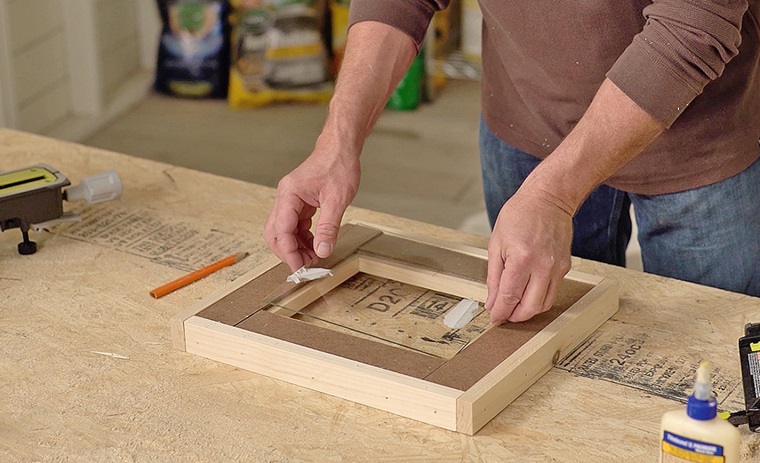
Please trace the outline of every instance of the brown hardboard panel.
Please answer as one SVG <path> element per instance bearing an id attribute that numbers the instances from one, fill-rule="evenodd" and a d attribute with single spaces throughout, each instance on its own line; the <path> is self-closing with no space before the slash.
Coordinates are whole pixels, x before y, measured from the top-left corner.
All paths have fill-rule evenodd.
<path id="1" fill-rule="evenodd" d="M 286 279 L 292 272 L 283 262 L 260 276 L 215 302 L 197 314 L 198 316 L 230 325 L 236 325 L 271 302 L 301 287 L 304 283 L 297 285 L 285 285 Z M 339 236 L 338 242 L 331 256 L 314 264 L 329 269 L 356 251 L 358 247 L 380 234 L 380 231 L 364 227 L 349 224 L 342 227 Z"/>
<path id="2" fill-rule="evenodd" d="M 542 314 L 536 316 L 525 322 L 515 323 L 508 323 L 491 328 L 425 379 L 434 383 L 460 390 L 467 390 L 503 361 L 515 352 L 593 288 L 593 286 L 585 283 L 565 279 L 561 284 L 556 301 L 550 310 Z"/>
<path id="3" fill-rule="evenodd" d="M 510 323 L 497 327 L 493 327 L 448 361 L 412 351 L 316 326 L 306 322 L 261 310 L 241 323 L 237 327 L 278 339 L 403 374 L 422 379 L 441 385 L 464 391 L 468 389 L 516 351 L 594 287 L 588 284 L 564 279 L 560 287 L 557 299 L 551 310 L 522 323 Z"/>
<path id="4" fill-rule="evenodd" d="M 290 271 L 283 263 L 264 274 L 208 307 L 197 315 L 286 341 L 429 381 L 463 391 L 469 388 L 533 337 L 591 289 L 593 285 L 569 280 L 563 280 L 555 303 L 551 310 L 526 322 L 493 327 L 448 361 L 409 350 L 354 336 L 261 310 L 273 299 L 272 291 L 284 287 L 282 296 L 302 285 L 282 285 Z M 487 262 L 481 258 L 384 234 L 376 230 L 356 225 L 348 225 L 343 228 L 335 250 L 331 257 L 320 262 L 318 266 L 330 268 L 356 251 L 471 281 L 484 282 L 487 274 Z"/>
<path id="5" fill-rule="evenodd" d="M 261 310 L 238 325 L 238 327 L 267 336 L 338 356 L 417 378 L 425 378 L 445 361 L 432 356 L 354 336 L 314 325 L 310 323 Z"/>
<path id="6" fill-rule="evenodd" d="M 282 284 L 291 272 L 286 264 L 280 263 L 255 279 L 216 301 L 198 313 L 197 316 L 234 326 L 258 310 L 267 306 L 268 295 Z"/>

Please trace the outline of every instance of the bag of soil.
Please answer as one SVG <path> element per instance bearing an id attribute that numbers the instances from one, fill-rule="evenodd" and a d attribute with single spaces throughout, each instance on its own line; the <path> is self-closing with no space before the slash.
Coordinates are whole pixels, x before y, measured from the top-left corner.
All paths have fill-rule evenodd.
<path id="1" fill-rule="evenodd" d="M 228 101 L 232 107 L 256 107 L 279 101 L 296 101 L 327 102 L 331 98 L 333 87 L 328 74 L 326 48 L 322 33 L 322 15 L 325 3 L 312 0 L 231 0 L 233 11 L 230 20 L 232 24 L 232 40 L 230 82 Z"/>
<path id="2" fill-rule="evenodd" d="M 201 98 L 226 98 L 229 78 L 229 4 L 224 0 L 157 0 L 163 24 L 158 53 L 155 89 L 160 92 L 175 96 Z"/>

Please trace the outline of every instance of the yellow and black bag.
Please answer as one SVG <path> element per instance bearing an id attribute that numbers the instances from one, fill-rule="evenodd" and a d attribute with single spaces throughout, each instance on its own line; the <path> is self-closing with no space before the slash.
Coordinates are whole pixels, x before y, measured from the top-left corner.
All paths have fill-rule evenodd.
<path id="1" fill-rule="evenodd" d="M 332 97 L 333 86 L 328 73 L 326 48 L 322 33 L 320 11 L 313 0 L 232 0 L 233 12 L 231 17 L 232 33 L 231 66 L 228 99 L 230 105 L 237 108 L 262 106 L 273 102 L 290 101 L 327 102 Z"/>

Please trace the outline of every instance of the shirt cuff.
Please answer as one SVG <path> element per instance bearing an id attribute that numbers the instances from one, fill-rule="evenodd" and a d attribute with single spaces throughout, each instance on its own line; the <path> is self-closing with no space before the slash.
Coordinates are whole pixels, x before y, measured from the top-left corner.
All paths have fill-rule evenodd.
<path id="1" fill-rule="evenodd" d="M 349 17 L 349 28 L 354 24 L 363 21 L 375 21 L 384 23 L 402 31 L 411 37 L 418 52 L 421 47 L 425 36 L 426 30 L 435 11 L 444 7 L 446 2 L 439 2 L 404 0 L 352 0 L 350 4 Z"/>

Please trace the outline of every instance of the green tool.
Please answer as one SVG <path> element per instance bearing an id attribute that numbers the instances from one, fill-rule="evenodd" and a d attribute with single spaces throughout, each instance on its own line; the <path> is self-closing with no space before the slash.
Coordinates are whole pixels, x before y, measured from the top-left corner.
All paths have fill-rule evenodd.
<path id="1" fill-rule="evenodd" d="M 37 249 L 37 244 L 29 239 L 29 228 L 44 228 L 56 222 L 78 219 L 75 215 L 63 212 L 63 201 L 84 200 L 92 204 L 112 200 L 121 196 L 122 186 L 118 174 L 114 171 L 108 171 L 83 179 L 79 185 L 63 190 L 72 183 L 57 170 L 45 164 L 36 165 L 8 172 L 0 173 L 0 231 L 12 228 L 20 228 L 23 236 L 23 241 L 18 244 L 18 252 L 25 255 L 34 254 Z"/>

